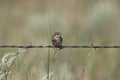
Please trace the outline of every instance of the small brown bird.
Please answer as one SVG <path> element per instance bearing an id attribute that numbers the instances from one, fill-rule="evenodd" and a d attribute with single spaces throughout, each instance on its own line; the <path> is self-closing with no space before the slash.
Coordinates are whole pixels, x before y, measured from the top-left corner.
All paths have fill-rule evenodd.
<path id="1" fill-rule="evenodd" d="M 52 43 L 54 47 L 59 47 L 57 48 L 62 49 L 62 44 L 63 40 L 62 36 L 60 32 L 55 32 L 52 37 Z"/>

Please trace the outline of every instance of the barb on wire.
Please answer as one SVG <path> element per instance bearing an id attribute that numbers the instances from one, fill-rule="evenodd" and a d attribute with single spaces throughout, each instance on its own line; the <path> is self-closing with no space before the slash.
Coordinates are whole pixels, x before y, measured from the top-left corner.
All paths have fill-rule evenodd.
<path id="1" fill-rule="evenodd" d="M 38 46 L 32 46 L 34 45 L 30 46 L 32 45 L 28 46 L 23 46 L 9 45 L 2 45 L 4 46 L 0 46 L 0 48 L 55 48 L 54 46 L 44 46 L 46 45 Z M 94 49 L 99 48 L 120 48 L 120 46 L 99 46 L 91 45 L 89 46 L 62 46 L 62 48 L 96 48 Z M 57 48 L 59 47 L 56 47 L 56 49 Z"/>

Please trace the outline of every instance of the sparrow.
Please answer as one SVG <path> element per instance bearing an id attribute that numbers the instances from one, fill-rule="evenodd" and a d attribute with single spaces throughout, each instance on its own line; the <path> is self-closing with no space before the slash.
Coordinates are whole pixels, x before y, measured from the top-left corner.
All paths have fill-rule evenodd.
<path id="1" fill-rule="evenodd" d="M 62 36 L 60 32 L 55 32 L 52 37 L 52 43 L 54 47 L 59 47 L 57 48 L 62 49 L 62 44 L 63 40 Z"/>

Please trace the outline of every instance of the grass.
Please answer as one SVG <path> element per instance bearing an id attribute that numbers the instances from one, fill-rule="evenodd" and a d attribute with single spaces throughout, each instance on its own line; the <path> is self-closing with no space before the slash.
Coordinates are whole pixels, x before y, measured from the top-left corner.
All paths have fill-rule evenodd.
<path id="1" fill-rule="evenodd" d="M 50 75 L 49 77 L 50 71 L 50 47 L 48 50 L 48 72 L 47 76 L 48 74 L 47 80 L 50 80 Z M 49 20 L 49 44 L 50 46 L 51 38 L 51 24 Z"/>
<path id="2" fill-rule="evenodd" d="M 10 68 L 16 59 L 19 54 L 24 53 L 25 53 L 25 50 L 19 50 L 15 53 L 8 53 L 4 55 L 0 64 L 0 80 L 7 80 L 7 77 L 11 72 Z"/>
<path id="3" fill-rule="evenodd" d="M 33 0 L 29 1 L 16 1 L 12 2 L 0 1 L 1 4 L 4 3 L 2 4 L 4 5 L 0 5 L 0 45 L 6 44 L 19 45 L 23 45 L 27 44 L 31 42 L 35 45 L 51 45 L 51 34 L 56 31 L 60 31 L 63 35 L 64 41 L 63 40 L 63 45 L 91 45 L 92 42 L 95 45 L 120 45 L 120 38 L 118 37 L 120 33 L 119 30 L 120 30 L 119 25 L 120 27 L 119 18 L 119 11 L 120 13 L 119 7 L 115 6 L 115 1 L 119 1 L 117 0 L 112 1 L 108 0 L 104 1 L 97 2 L 99 1 L 88 1 L 91 3 L 89 3 L 85 0 L 74 0 L 68 1 L 70 0 L 63 1 L 65 0 L 51 1 L 44 1 L 42 0 L 44 4 L 43 5 L 41 1 L 40 2 L 36 0 Z M 18 59 L 16 62 L 15 66 L 11 66 L 10 70 L 11 72 L 7 79 L 10 80 L 45 80 L 45 79 L 49 80 L 53 79 L 60 80 L 96 80 L 100 79 L 104 80 L 108 79 L 109 80 L 119 80 L 120 78 L 119 73 L 120 75 L 119 63 L 120 65 L 119 56 L 120 50 L 118 49 L 97 49 L 96 51 L 92 49 L 63 49 L 62 51 L 58 51 L 57 57 L 53 66 L 51 66 L 52 64 L 53 53 L 51 49 L 45 49 L 41 48 L 43 49 L 30 49 L 30 51 L 25 55 L 17 57 Z M 13 52 L 16 50 L 2 49 L 0 51 L 0 57 L 2 61 L 3 56 L 6 53 Z M 54 66 L 57 68 L 54 70 L 50 69 Z M 90 58 L 87 54 L 91 54 Z M 41 8 L 41 5 L 38 4 L 42 4 Z"/>

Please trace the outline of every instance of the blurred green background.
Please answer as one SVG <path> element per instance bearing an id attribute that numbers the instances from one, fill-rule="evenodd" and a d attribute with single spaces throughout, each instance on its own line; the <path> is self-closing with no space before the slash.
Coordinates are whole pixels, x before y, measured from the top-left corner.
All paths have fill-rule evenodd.
<path id="1" fill-rule="evenodd" d="M 32 42 L 32 45 L 48 45 L 51 40 L 51 35 L 57 31 L 61 32 L 64 40 L 62 45 L 92 45 L 90 44 L 99 45 L 120 45 L 120 37 L 119 39 L 120 33 L 120 0 L 0 0 L 0 45 L 28 45 Z M 60 51 L 58 49 L 55 62 L 56 69 L 51 72 L 55 72 L 54 77 L 57 78 L 53 80 L 120 80 L 120 60 L 119 62 L 120 54 L 120 49 L 97 49 L 96 51 L 93 49 L 81 49 L 83 48 L 76 49 L 66 48 Z M 52 61 L 54 49 L 40 48 L 42 49 L 29 49 L 25 54 L 21 54 L 15 62 L 11 69 L 11 73 L 8 77 L 8 80 L 41 80 L 47 74 L 48 58 L 48 53 L 50 53 L 50 70 L 52 67 Z M 18 49 L 0 49 L 0 58 L 2 58 L 3 54 L 11 52 L 16 52 Z"/>

